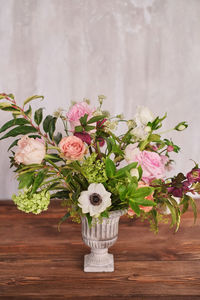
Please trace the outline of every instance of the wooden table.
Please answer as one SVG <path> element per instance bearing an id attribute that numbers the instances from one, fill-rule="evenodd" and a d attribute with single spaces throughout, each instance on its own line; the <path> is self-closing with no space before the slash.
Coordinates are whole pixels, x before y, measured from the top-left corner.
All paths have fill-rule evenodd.
<path id="1" fill-rule="evenodd" d="M 192 212 L 185 213 L 180 230 L 176 234 L 166 225 L 161 225 L 159 234 L 155 235 L 149 231 L 148 223 L 143 223 L 138 220 L 132 220 L 125 218 L 121 218 L 118 242 L 109 250 L 115 255 L 115 273 L 83 273 L 83 257 L 85 253 L 89 253 L 89 249 L 83 243 L 81 239 L 81 225 L 73 223 L 69 220 L 62 225 L 60 234 L 57 230 L 57 224 L 60 217 L 64 214 L 64 210 L 58 201 L 52 202 L 49 210 L 41 215 L 35 216 L 31 214 L 27 215 L 17 210 L 11 201 L 0 201 L 0 299 L 106 299 L 164 299 L 168 300 L 173 299 L 200 299 L 200 220 L 193 226 Z"/>

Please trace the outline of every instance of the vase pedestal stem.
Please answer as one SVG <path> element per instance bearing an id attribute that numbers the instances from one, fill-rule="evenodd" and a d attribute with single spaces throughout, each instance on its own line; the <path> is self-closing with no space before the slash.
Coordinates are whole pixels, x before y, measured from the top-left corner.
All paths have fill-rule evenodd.
<path id="1" fill-rule="evenodd" d="M 91 253 L 84 256 L 84 271 L 87 272 L 113 272 L 114 270 L 114 259 L 112 254 L 108 253 L 108 248 L 103 248 L 105 249 L 91 249 Z"/>

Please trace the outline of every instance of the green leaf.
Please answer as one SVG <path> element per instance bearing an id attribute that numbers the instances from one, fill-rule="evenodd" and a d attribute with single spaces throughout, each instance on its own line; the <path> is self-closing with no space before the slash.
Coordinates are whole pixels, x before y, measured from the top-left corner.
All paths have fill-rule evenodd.
<path id="1" fill-rule="evenodd" d="M 8 102 L 0 102 L 0 109 L 7 108 L 11 108 L 12 106 L 12 104 Z"/>
<path id="2" fill-rule="evenodd" d="M 50 121 L 54 118 L 50 115 L 47 115 L 43 122 L 43 128 L 46 133 L 50 132 L 49 131 Z"/>
<path id="3" fill-rule="evenodd" d="M 53 136 L 53 135 L 55 131 L 55 126 L 57 119 L 55 116 L 50 122 L 49 125 L 49 136 L 52 140 Z"/>
<path id="4" fill-rule="evenodd" d="M 127 190 L 127 196 L 132 196 L 133 192 L 136 191 L 137 187 L 137 185 L 134 181 L 134 178 L 131 179 L 133 179 L 128 185 L 126 188 Z"/>
<path id="5" fill-rule="evenodd" d="M 116 170 L 116 167 L 113 161 L 108 157 L 107 156 L 105 163 L 106 174 L 108 178 L 112 178 L 115 174 Z"/>
<path id="6" fill-rule="evenodd" d="M 53 154 L 46 154 L 44 158 L 44 159 L 48 161 L 49 159 L 53 162 L 61 161 L 62 160 L 60 156 L 57 154 L 51 153 Z"/>
<path id="7" fill-rule="evenodd" d="M 169 202 L 166 198 L 165 203 L 169 209 L 171 214 L 172 222 L 172 224 L 170 225 L 172 225 L 176 224 L 177 220 L 176 210 L 175 209 L 170 202 Z"/>
<path id="8" fill-rule="evenodd" d="M 60 184 L 59 182 L 55 182 L 50 185 L 48 187 L 46 190 L 46 191 L 55 190 L 55 187 Z"/>
<path id="9" fill-rule="evenodd" d="M 138 169 L 139 176 L 138 181 L 140 181 L 142 177 L 143 171 L 141 166 L 139 165 L 137 169 Z"/>
<path id="10" fill-rule="evenodd" d="M 122 184 L 122 185 L 119 186 L 118 189 L 119 196 L 121 201 L 125 200 L 127 191 L 126 186 Z"/>
<path id="11" fill-rule="evenodd" d="M 2 110 L 5 111 L 15 112 L 19 112 L 20 110 L 16 108 L 11 105 L 12 106 L 2 107 L 2 109 L 0 105 L 0 109 Z"/>
<path id="12" fill-rule="evenodd" d="M 106 210 L 100 214 L 102 215 L 101 216 L 105 218 L 108 218 L 109 216 L 108 210 L 107 212 Z"/>
<path id="13" fill-rule="evenodd" d="M 8 97 L 14 100 L 15 96 L 14 98 L 14 95 L 11 93 L 7 95 Z"/>
<path id="14" fill-rule="evenodd" d="M 88 212 L 86 215 L 89 227 L 90 225 L 91 227 L 92 219 L 92 218 Z"/>
<path id="15" fill-rule="evenodd" d="M 66 220 L 70 217 L 70 212 L 67 212 L 60 220 L 58 224 L 58 230 L 60 233 L 60 225 Z"/>
<path id="16" fill-rule="evenodd" d="M 26 116 L 30 117 L 31 119 L 32 113 L 32 109 L 30 105 L 29 106 L 28 110 L 27 110 L 24 112 Z"/>
<path id="17" fill-rule="evenodd" d="M 22 125 L 29 124 L 29 121 L 25 119 L 21 118 L 15 118 L 17 119 L 13 119 L 5 123 L 0 129 L 0 133 L 1 133 L 9 128 L 13 126 Z"/>
<path id="18" fill-rule="evenodd" d="M 18 139 L 14 141 L 9 147 L 7 151 L 8 151 L 12 148 L 18 144 L 19 139 Z"/>
<path id="19" fill-rule="evenodd" d="M 34 194 L 40 186 L 43 181 L 45 178 L 46 174 L 46 170 L 43 170 L 39 172 L 35 178 L 33 184 L 31 194 Z"/>
<path id="20" fill-rule="evenodd" d="M 129 202 L 129 204 L 132 209 L 136 214 L 138 216 L 140 216 L 141 211 L 139 205 L 137 203 L 136 204 L 134 200 L 130 199 Z"/>
<path id="21" fill-rule="evenodd" d="M 53 138 L 57 145 L 59 144 L 62 138 L 62 133 L 58 132 L 57 135 L 53 136 L 55 137 Z"/>
<path id="22" fill-rule="evenodd" d="M 43 108 L 39 108 L 39 109 L 35 111 L 34 118 L 35 123 L 38 125 L 40 125 L 41 121 L 42 123 L 43 113 Z"/>
<path id="23" fill-rule="evenodd" d="M 19 181 L 19 185 L 18 188 L 21 189 L 25 188 L 29 188 L 33 182 L 33 173 L 28 172 L 28 173 L 23 174 L 19 176 L 17 180 Z"/>
<path id="24" fill-rule="evenodd" d="M 139 145 L 140 150 L 143 151 L 145 148 L 149 143 L 148 139 L 145 140 L 140 142 Z"/>
<path id="25" fill-rule="evenodd" d="M 132 193 L 132 197 L 137 198 L 143 198 L 151 194 L 152 194 L 153 190 L 151 187 L 142 187 L 140 188 L 139 188 L 135 191 Z"/>
<path id="26" fill-rule="evenodd" d="M 88 114 L 85 114 L 84 116 L 80 118 L 80 122 L 82 126 L 86 126 L 87 124 L 87 120 Z"/>
<path id="27" fill-rule="evenodd" d="M 159 142 L 160 140 L 160 138 L 161 136 L 157 134 L 152 134 L 148 137 L 148 141 L 151 142 Z"/>
<path id="28" fill-rule="evenodd" d="M 182 200 L 181 199 L 180 205 L 184 205 L 183 206 L 181 213 L 183 214 L 188 210 L 189 204 L 189 198 L 188 200 L 189 196 L 185 195 L 184 196 Z"/>
<path id="29" fill-rule="evenodd" d="M 115 173 L 114 178 L 120 178 L 126 176 L 126 172 L 130 172 L 131 169 L 136 168 L 136 167 L 138 163 L 136 162 L 134 162 L 120 169 Z"/>
<path id="30" fill-rule="evenodd" d="M 153 218 L 154 223 L 155 225 L 155 227 L 158 231 L 158 217 L 157 219 L 158 214 L 157 210 L 153 208 L 150 212 Z"/>
<path id="31" fill-rule="evenodd" d="M 98 115 L 100 116 L 95 116 L 88 120 L 87 124 L 91 124 L 97 122 L 106 118 L 106 116 L 104 115 Z"/>
<path id="32" fill-rule="evenodd" d="M 57 192 L 51 195 L 51 199 L 67 199 L 69 196 L 69 191 L 60 191 L 58 192 Z"/>
<path id="33" fill-rule="evenodd" d="M 21 126 L 17 127 L 13 129 L 7 133 L 2 137 L 1 136 L 0 140 L 10 137 L 14 137 L 20 135 L 25 135 L 25 134 L 37 132 L 37 131 L 34 127 L 28 126 Z"/>
<path id="34" fill-rule="evenodd" d="M 106 154 L 109 155 L 111 153 L 112 149 L 112 144 L 109 138 L 106 138 L 107 148 L 108 153 Z"/>
<path id="35" fill-rule="evenodd" d="M 197 207 L 195 201 L 192 197 L 189 197 L 189 201 L 191 206 L 192 206 L 194 217 L 194 224 L 196 222 L 197 214 Z"/>
<path id="36" fill-rule="evenodd" d="M 35 95 L 33 96 L 32 96 L 28 98 L 25 100 L 23 105 L 25 106 L 25 105 L 31 101 L 36 99 L 40 99 L 43 100 L 44 98 L 44 96 Z"/>
<path id="37" fill-rule="evenodd" d="M 134 201 L 138 204 L 144 206 L 156 206 L 156 203 L 150 200 L 149 200 L 142 198 L 134 198 Z"/>
<path id="38" fill-rule="evenodd" d="M 96 128 L 95 127 L 95 126 L 86 125 L 84 128 L 86 132 L 90 131 Z"/>
<path id="39" fill-rule="evenodd" d="M 83 127 L 81 126 L 76 126 L 75 128 L 75 132 L 83 132 Z"/>

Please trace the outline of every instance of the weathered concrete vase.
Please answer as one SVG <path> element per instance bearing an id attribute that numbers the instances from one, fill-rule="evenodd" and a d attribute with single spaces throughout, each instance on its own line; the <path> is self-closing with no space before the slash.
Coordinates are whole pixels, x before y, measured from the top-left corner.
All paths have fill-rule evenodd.
<path id="1" fill-rule="evenodd" d="M 85 244 L 91 248 L 91 253 L 84 256 L 84 272 L 114 272 L 114 261 L 113 254 L 108 253 L 108 248 L 112 246 L 116 241 L 118 237 L 118 228 L 120 216 L 124 215 L 127 212 L 124 210 L 118 210 L 109 213 L 109 218 L 104 218 L 100 223 L 98 220 L 94 221 L 90 227 L 88 223 L 86 216 L 82 218 L 82 237 Z"/>

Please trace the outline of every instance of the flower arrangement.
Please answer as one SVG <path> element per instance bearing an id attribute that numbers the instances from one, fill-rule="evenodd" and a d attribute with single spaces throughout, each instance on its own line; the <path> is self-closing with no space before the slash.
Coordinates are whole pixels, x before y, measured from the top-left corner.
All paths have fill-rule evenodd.
<path id="1" fill-rule="evenodd" d="M 194 168 L 185 175 L 181 173 L 173 177 L 168 178 L 167 173 L 172 167 L 173 160 L 169 157 L 172 152 L 178 153 L 180 149 L 173 141 L 162 137 L 159 131 L 166 117 L 166 113 L 163 117 L 155 116 L 147 107 L 139 107 L 135 116 L 130 120 L 125 120 L 122 115 L 112 116 L 101 108 L 106 96 L 98 95 L 98 107 L 94 108 L 90 105 L 88 100 L 73 104 L 67 113 L 60 109 L 53 114 L 43 118 L 43 108 L 39 108 L 33 113 L 30 102 L 34 100 L 43 99 L 43 96 L 33 96 L 25 100 L 22 108 L 17 104 L 13 95 L 0 94 L 0 110 L 11 112 L 13 117 L 1 127 L 0 131 L 2 135 L 0 140 L 12 137 L 16 138 L 9 148 L 11 152 L 10 161 L 19 182 L 19 194 L 11 197 L 19 210 L 29 213 L 39 214 L 47 209 L 51 199 L 56 198 L 63 199 L 62 204 L 66 209 L 66 213 L 60 221 L 61 223 L 71 216 L 73 220 L 79 222 L 81 216 L 86 216 L 89 224 L 94 220 L 108 217 L 110 211 L 125 209 L 128 217 L 139 217 L 150 220 L 151 229 L 157 232 L 159 221 L 165 221 L 167 213 L 171 215 L 171 225 L 177 231 L 179 227 L 181 215 L 187 211 L 189 204 L 192 208 L 195 220 L 197 215 L 195 200 L 191 195 L 200 194 L 200 169 L 196 163 Z M 186 122 L 181 122 L 172 129 L 181 132 L 188 126 Z M 123 134 L 117 135 L 115 130 L 124 122 L 127 128 Z M 64 129 L 63 133 L 56 131 L 56 125 L 63 124 Z"/>

